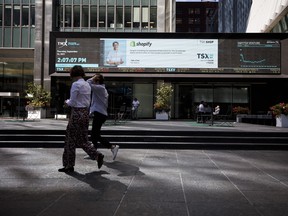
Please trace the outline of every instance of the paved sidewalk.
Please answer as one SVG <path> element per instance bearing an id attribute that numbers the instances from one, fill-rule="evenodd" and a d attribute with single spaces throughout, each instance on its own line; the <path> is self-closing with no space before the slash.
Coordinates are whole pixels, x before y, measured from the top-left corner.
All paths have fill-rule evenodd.
<path id="1" fill-rule="evenodd" d="M 141 120 L 135 121 L 117 122 L 117 124 L 110 120 L 109 119 L 102 128 L 104 130 L 154 130 L 177 131 L 191 131 L 189 130 L 198 131 L 223 131 L 256 132 L 288 132 L 288 128 L 281 128 L 269 125 L 261 125 L 242 123 L 238 123 L 234 122 L 232 127 L 224 126 L 220 126 L 216 124 L 210 127 L 209 124 L 199 124 L 194 121 L 180 120 L 159 121 L 153 120 Z M 37 130 L 65 130 L 67 125 L 67 120 L 43 119 L 39 121 L 25 121 L 14 119 L 0 119 L 0 130 L 31 130 L 29 129 Z"/>
<path id="2" fill-rule="evenodd" d="M 120 149 L 117 160 L 112 162 L 110 150 L 101 149 L 105 156 L 103 167 L 99 171 L 95 161 L 84 159 L 85 154 L 81 149 L 77 149 L 77 159 L 74 174 L 69 175 L 57 171 L 61 166 L 62 149 L 18 148 L 0 148 L 0 215 L 7 216 L 91 216 L 99 215 L 108 216 L 230 216 L 286 216 L 288 211 L 288 151 L 265 151 L 185 150 L 156 150 Z"/>

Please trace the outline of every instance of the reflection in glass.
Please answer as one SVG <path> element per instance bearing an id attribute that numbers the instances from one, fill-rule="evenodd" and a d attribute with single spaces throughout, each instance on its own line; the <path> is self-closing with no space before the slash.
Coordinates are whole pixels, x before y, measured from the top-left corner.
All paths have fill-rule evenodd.
<path id="1" fill-rule="evenodd" d="M 11 19 L 12 21 L 11 14 L 11 5 L 5 5 L 4 12 L 4 26 L 11 26 Z"/>
<path id="2" fill-rule="evenodd" d="M 23 7 L 22 5 L 22 26 L 28 26 L 29 24 L 29 6 L 24 5 Z"/>
<path id="3" fill-rule="evenodd" d="M 14 5 L 13 8 L 13 26 L 20 26 L 20 6 L 18 5 Z"/>
<path id="4" fill-rule="evenodd" d="M 80 27 L 80 6 L 74 6 L 73 9 L 73 20 L 74 18 L 73 23 L 73 27 Z"/>
<path id="5" fill-rule="evenodd" d="M 90 26 L 93 27 L 97 27 L 97 7 L 95 6 L 91 6 L 90 22 Z"/>
<path id="6" fill-rule="evenodd" d="M 88 27 L 89 23 L 89 7 L 87 6 L 83 6 L 82 9 L 82 27 Z"/>

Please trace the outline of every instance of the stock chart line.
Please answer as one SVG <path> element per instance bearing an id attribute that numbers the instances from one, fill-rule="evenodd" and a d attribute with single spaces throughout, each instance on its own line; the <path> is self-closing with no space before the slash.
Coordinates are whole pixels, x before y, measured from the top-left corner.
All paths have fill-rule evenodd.
<path id="1" fill-rule="evenodd" d="M 246 63 L 257 64 L 262 63 L 266 61 L 266 59 L 258 60 L 257 61 L 245 60 L 244 56 L 241 52 L 240 54 L 240 62 Z"/>

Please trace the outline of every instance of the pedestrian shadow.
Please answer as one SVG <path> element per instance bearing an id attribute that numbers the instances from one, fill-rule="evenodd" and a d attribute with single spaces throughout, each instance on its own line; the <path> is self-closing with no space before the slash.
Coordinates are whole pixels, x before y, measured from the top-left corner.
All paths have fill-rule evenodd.
<path id="1" fill-rule="evenodd" d="M 68 173 L 66 174 L 74 178 L 91 186 L 91 188 L 92 188 L 99 191 L 103 191 L 103 192 L 114 186 L 119 189 L 121 188 L 124 190 L 126 190 L 126 186 L 123 184 L 117 181 L 112 180 L 103 176 L 104 175 L 110 175 L 110 173 L 100 170 L 102 171 L 95 171 L 88 173 L 83 174 L 76 171 L 72 173 Z"/>
<path id="2" fill-rule="evenodd" d="M 119 161 L 115 161 L 113 162 L 105 162 L 104 165 L 112 169 L 117 170 L 121 173 L 117 175 L 120 176 L 133 176 L 137 175 L 138 176 L 145 175 L 145 173 L 141 172 L 139 168 L 140 167 L 135 166 L 125 163 Z"/>

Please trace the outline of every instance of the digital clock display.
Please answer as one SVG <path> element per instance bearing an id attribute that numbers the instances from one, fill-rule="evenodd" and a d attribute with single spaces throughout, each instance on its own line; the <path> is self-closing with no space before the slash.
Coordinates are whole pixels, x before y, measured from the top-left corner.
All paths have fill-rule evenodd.
<path id="1" fill-rule="evenodd" d="M 61 58 L 57 58 L 57 63 L 85 63 L 87 62 L 87 58 L 73 58 L 63 57 Z"/>

